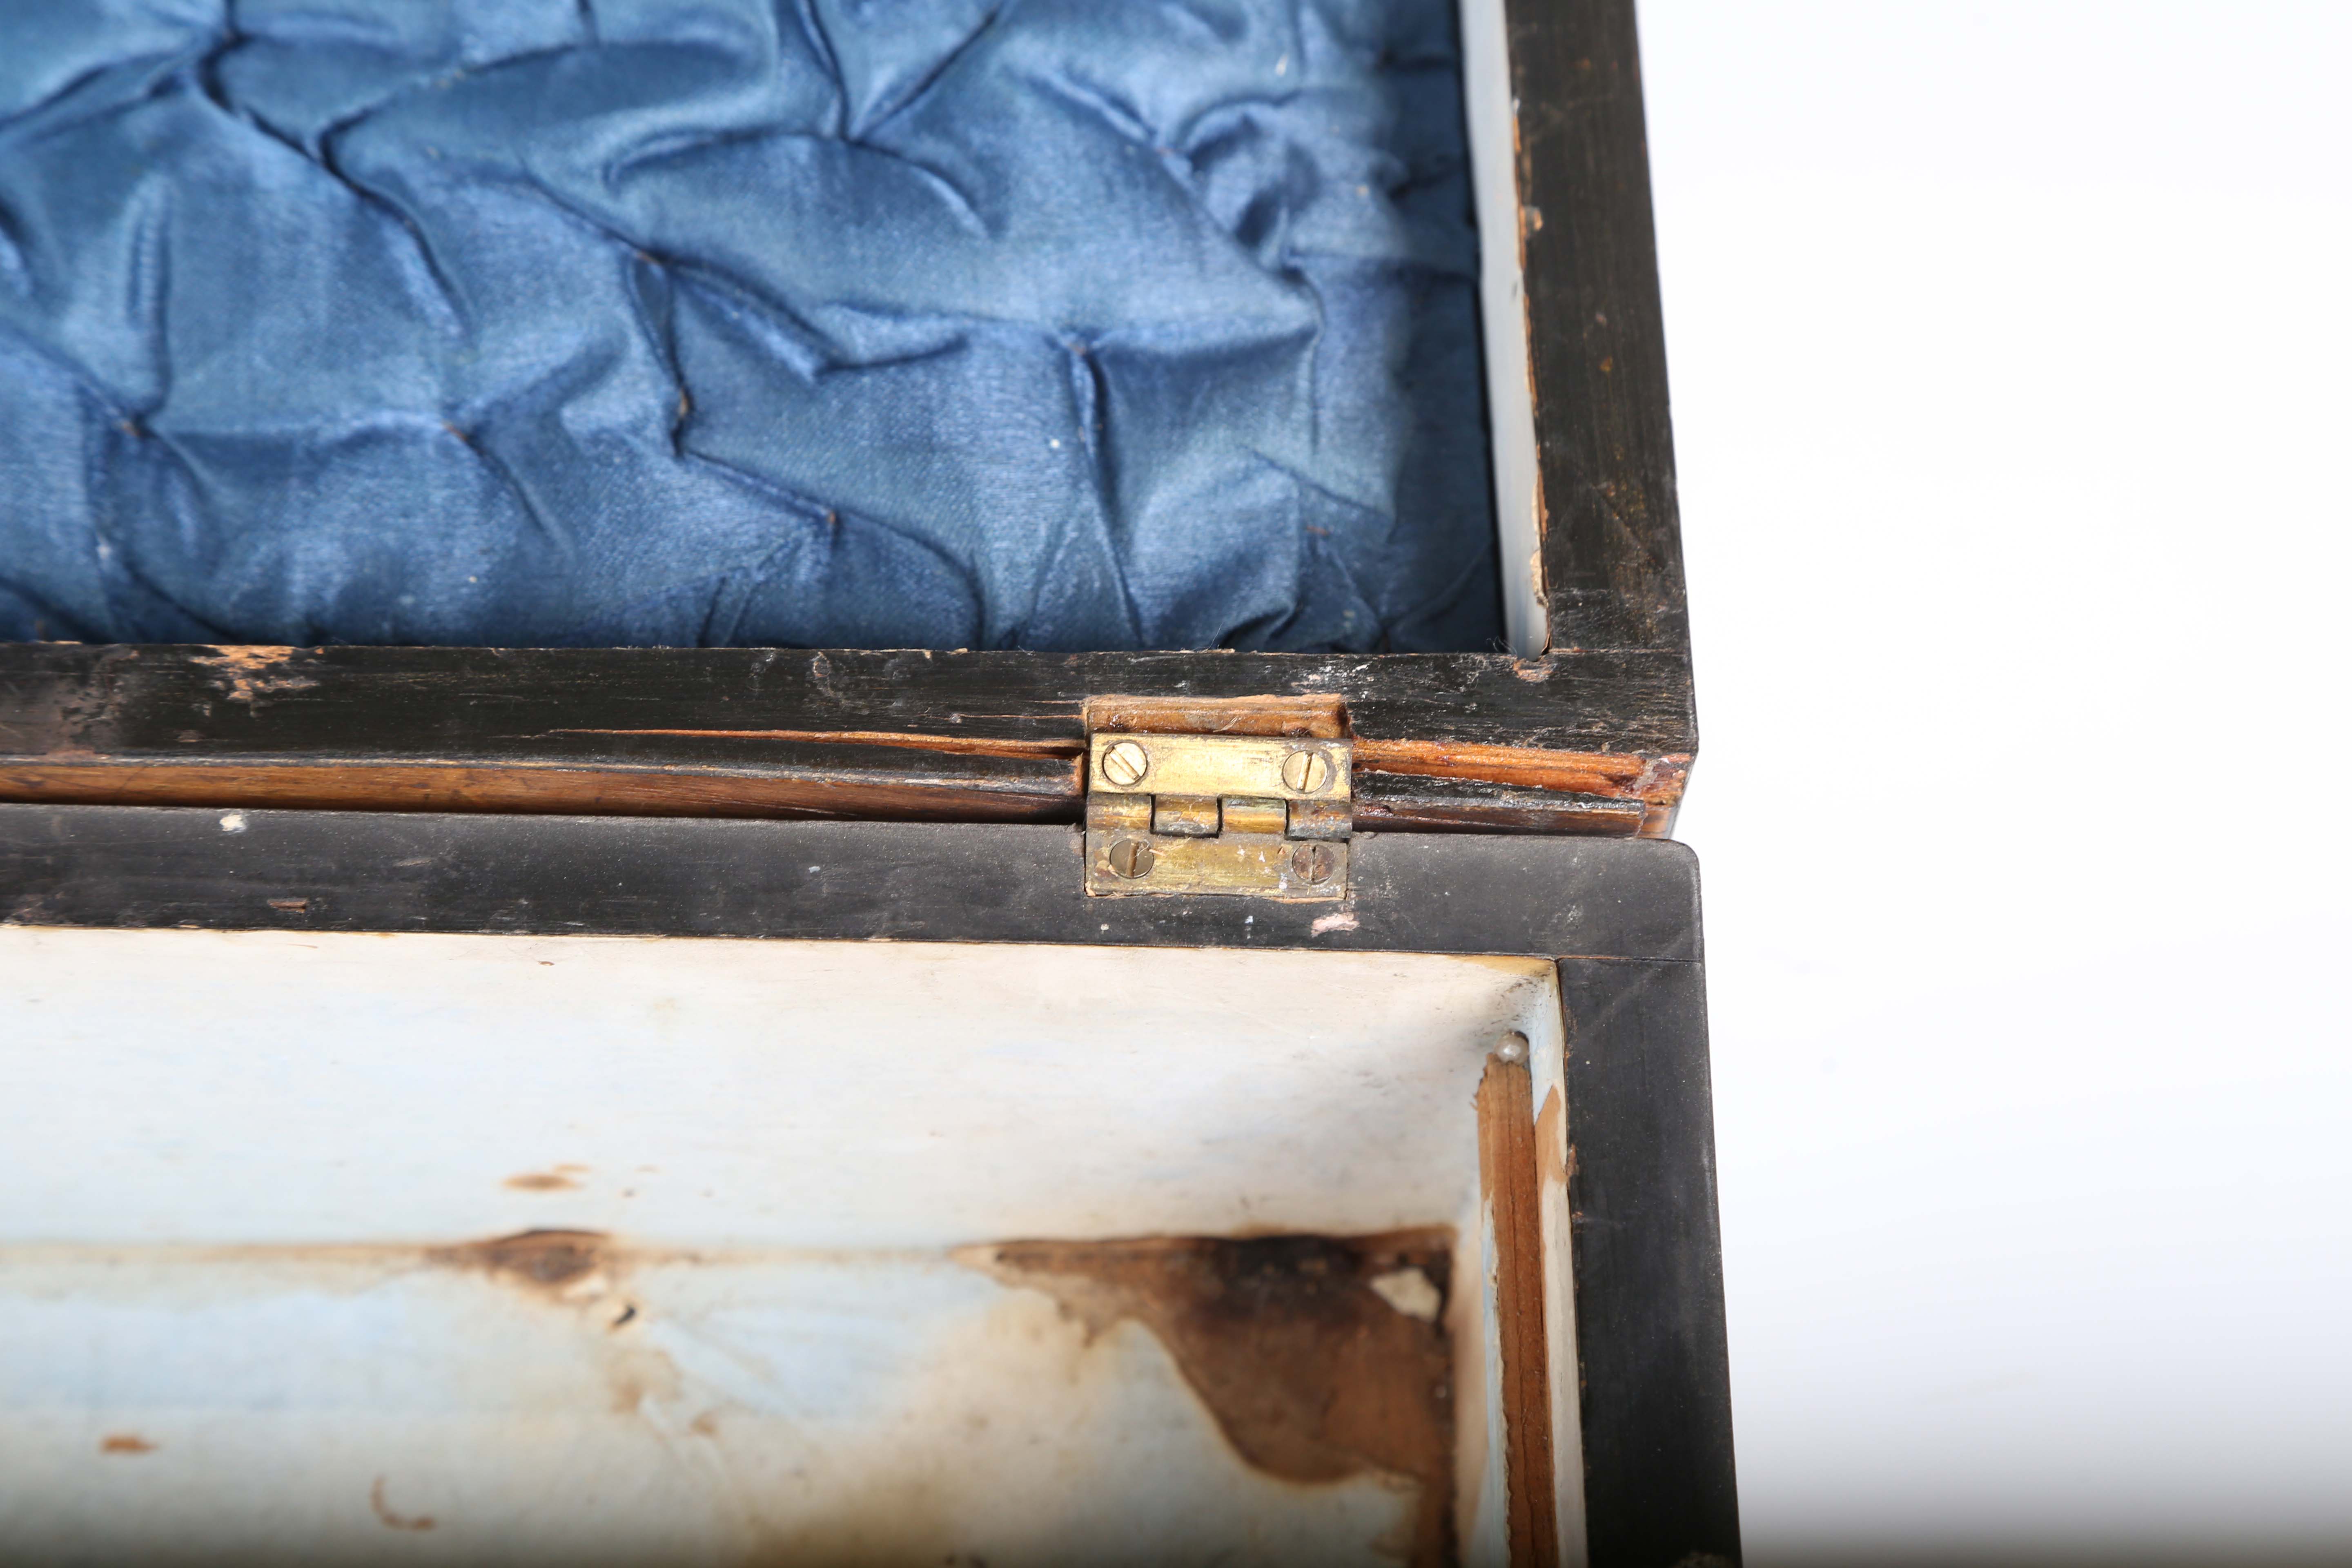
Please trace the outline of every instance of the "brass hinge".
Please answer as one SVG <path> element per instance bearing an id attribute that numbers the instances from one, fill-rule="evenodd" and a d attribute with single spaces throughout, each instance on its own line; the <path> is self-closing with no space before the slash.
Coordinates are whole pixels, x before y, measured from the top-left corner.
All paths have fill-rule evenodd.
<path id="1" fill-rule="evenodd" d="M 1298 900 L 1337 900 L 1346 897 L 1352 825 L 1351 747 L 1346 741 L 1192 735 L 1097 733 L 1090 737 L 1086 816 L 1087 890 L 1090 894 L 1241 894 Z"/>

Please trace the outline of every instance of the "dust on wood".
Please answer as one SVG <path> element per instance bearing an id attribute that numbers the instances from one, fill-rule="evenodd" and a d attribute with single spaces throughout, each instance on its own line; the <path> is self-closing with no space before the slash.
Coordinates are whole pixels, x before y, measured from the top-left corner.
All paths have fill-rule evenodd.
<path id="1" fill-rule="evenodd" d="M 1369 1472 L 1414 1487 L 1417 1503 L 1408 1561 L 1420 1566 L 1454 1562 L 1453 1367 L 1443 1312 L 1401 1310 L 1398 1274 L 1417 1271 L 1441 1300 L 1451 1277 L 1452 1231 L 1436 1227 L 1360 1237 L 1150 1237 L 1128 1240 L 1013 1242 L 970 1249 L 960 1257 L 1009 1284 L 1044 1291 L 1095 1334 L 1129 1319 L 1155 1334 L 1240 1457 L 1257 1468 L 1296 1483 L 1328 1483 Z"/>

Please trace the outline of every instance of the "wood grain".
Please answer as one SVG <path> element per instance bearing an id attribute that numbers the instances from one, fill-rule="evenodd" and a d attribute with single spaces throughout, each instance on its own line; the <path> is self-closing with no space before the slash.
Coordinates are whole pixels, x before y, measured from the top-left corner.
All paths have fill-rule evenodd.
<path id="1" fill-rule="evenodd" d="M 1407 1568 L 1444 1568 L 1458 1563 L 1454 1510 L 1454 1418 L 1448 1394 L 1454 1350 L 1442 1323 L 1409 1315 L 1378 1294 L 1372 1282 L 1407 1269 L 1431 1282 L 1450 1279 L 1452 1232 L 1444 1228 L 1366 1236 L 1152 1237 L 1129 1239 L 1020 1241 L 969 1248 L 963 1255 L 1010 1285 L 1045 1293 L 1097 1335 L 1132 1321 L 1160 1340 L 1236 1453 L 1252 1467 L 1306 1486 L 1324 1485 L 1368 1472 L 1411 1485 L 1415 1496 L 1414 1526 L 1403 1556 Z"/>
<path id="2" fill-rule="evenodd" d="M 1511 1568 L 1558 1563 L 1558 1532 L 1535 1117 L 1525 1039 L 1516 1037 L 1518 1059 L 1490 1056 L 1476 1097 L 1482 1190 L 1496 1247 L 1495 1290 L 1506 1449 L 1506 1499 Z"/>
<path id="3" fill-rule="evenodd" d="M 1688 636 L 1664 345 L 1633 0 L 1506 0 L 1522 217 L 1521 246 L 1537 432 L 1540 557 L 1551 650 L 1675 650 L 1687 655 Z"/>
<path id="4" fill-rule="evenodd" d="M 1081 795 L 1077 760 L 1024 762 L 988 758 L 973 766 L 865 771 L 852 764 L 807 763 L 760 773 L 667 768 L 605 769 L 506 763 L 492 765 L 270 762 L 202 763 L 0 763 L 0 800 L 60 804 L 580 814 L 588 815 L 1004 822 L 1075 820 Z"/>
<path id="5" fill-rule="evenodd" d="M 1339 697 L 1259 696 L 1212 699 L 1112 695 L 1088 699 L 1082 711 L 1087 731 L 1220 735 L 1336 740 L 1349 734 L 1346 703 Z"/>
<path id="6" fill-rule="evenodd" d="M 1545 751 L 1533 749 L 1412 741 L 1363 741 L 1356 745 L 1356 766 L 1360 771 L 1470 779 L 1667 804 L 1680 799 L 1690 759 L 1686 754 L 1650 755 Z"/>
<path id="7" fill-rule="evenodd" d="M 1442 786 L 1447 779 L 1670 806 L 1678 796 L 1688 752 L 1658 748 L 1654 729 L 1630 737 L 1648 749 L 1613 749 L 1559 702 L 1593 689 L 1577 662 L 1476 657 L 1331 661 L 1243 655 L 1124 656 L 858 654 L 764 650 L 530 650 L 0 645 L 0 799 L 54 801 L 768 816 L 817 814 L 937 820 L 1073 820 L 1078 805 L 1076 759 L 1090 727 L 1352 736 L 1362 769 L 1423 779 L 1418 812 L 1373 812 L 1371 828 L 1427 825 L 1502 831 L 1609 831 L 1617 814 Z M 1157 673 L 1169 690 L 1108 690 L 1110 679 Z"/>
<path id="8" fill-rule="evenodd" d="M 1484 832 L 1628 836 L 1642 833 L 1652 809 L 1643 802 L 1574 792 L 1514 787 L 1471 780 L 1435 778 L 1368 772 L 1354 775 L 1354 826 L 1357 831 Z"/>
<path id="9" fill-rule="evenodd" d="M 1249 900 L 1103 899 L 1086 895 L 1077 834 L 1060 826 L 252 809 L 231 813 L 108 805 L 0 805 L 0 923 L 256 929 L 481 931 L 1384 951 L 1696 959 L 1696 869 L 1686 848 L 1637 839 L 1400 834 L 1368 835 L 1352 845 L 1349 898 L 1343 907 Z"/>

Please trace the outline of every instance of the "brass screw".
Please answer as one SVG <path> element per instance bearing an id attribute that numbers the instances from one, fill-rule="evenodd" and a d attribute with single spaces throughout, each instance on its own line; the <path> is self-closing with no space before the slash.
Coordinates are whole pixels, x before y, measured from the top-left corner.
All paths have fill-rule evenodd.
<path id="1" fill-rule="evenodd" d="M 1112 872 L 1122 879 L 1134 879 L 1143 878 L 1149 874 L 1156 859 L 1155 852 L 1147 841 L 1130 837 L 1116 841 L 1108 851 L 1107 858 Z"/>
<path id="2" fill-rule="evenodd" d="M 1294 871 L 1304 882 L 1318 886 L 1328 881 L 1336 869 L 1336 856 L 1328 845 L 1314 843 L 1298 847 L 1291 856 Z"/>
<path id="3" fill-rule="evenodd" d="M 1286 787 L 1302 794 L 1318 794 L 1328 785 L 1332 777 L 1332 768 L 1328 755 L 1319 750 L 1298 750 L 1288 754 L 1282 764 L 1282 777 Z"/>
<path id="4" fill-rule="evenodd" d="M 1108 747 L 1102 754 L 1100 765 L 1104 778 L 1115 786 L 1126 788 L 1139 783 L 1149 770 L 1149 755 L 1139 743 L 1130 741 L 1121 741 Z"/>

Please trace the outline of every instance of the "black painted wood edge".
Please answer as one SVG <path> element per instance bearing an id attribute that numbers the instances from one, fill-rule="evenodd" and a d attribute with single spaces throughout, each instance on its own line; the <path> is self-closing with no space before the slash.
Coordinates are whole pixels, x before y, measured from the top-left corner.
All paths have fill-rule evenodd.
<path id="1" fill-rule="evenodd" d="M 1589 1552 L 1591 1568 L 1728 1568 L 1741 1561 L 1703 974 L 1698 965 L 1576 959 L 1558 964 L 1568 1033 L 1567 1128 L 1573 1279 Z"/>
<path id="2" fill-rule="evenodd" d="M 1696 863 L 1685 847 L 1660 840 L 1384 834 L 1357 840 L 1348 901 L 1293 904 L 1252 898 L 1086 897 L 1079 831 L 1055 826 L 380 813 L 0 805 L 0 922 L 40 925 L 928 941 L 1490 953 L 1554 958 L 1565 952 L 1691 963 L 1700 955 Z"/>
<path id="3" fill-rule="evenodd" d="M 1355 831 L 1506 832 L 1628 836 L 1641 832 L 1648 809 L 1641 800 L 1527 786 L 1500 785 L 1482 781 L 1360 772 L 1353 776 Z"/>
<path id="4" fill-rule="evenodd" d="M 776 731 L 810 742 L 878 733 L 1074 750 L 1083 742 L 1087 700 L 1119 695 L 1179 700 L 1280 696 L 1340 700 L 1359 737 L 1676 755 L 1690 751 L 1688 658 L 1674 651 L 1517 659 L 1501 655 L 1338 657 L 1222 653 L 1062 654 L 751 649 L 218 648 L 202 646 L 0 644 L 0 757 L 41 758 L 66 752 L 194 761 L 210 754 L 286 755 L 359 761 L 422 757 L 581 761 L 757 748 Z"/>
<path id="5" fill-rule="evenodd" d="M 1688 654 L 1688 632 L 1653 207 L 1633 0 L 1506 0 L 1522 211 L 1521 247 L 1537 433 L 1543 587 L 1552 649 L 1643 649 Z"/>

